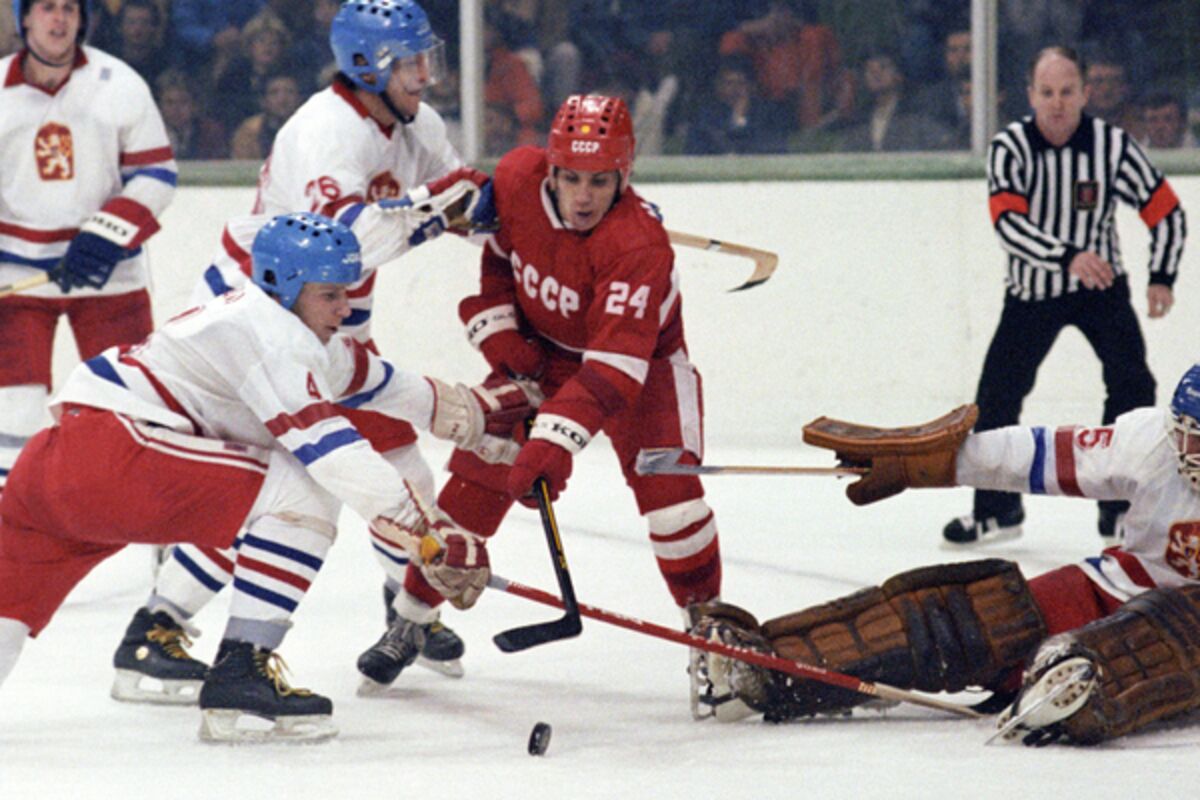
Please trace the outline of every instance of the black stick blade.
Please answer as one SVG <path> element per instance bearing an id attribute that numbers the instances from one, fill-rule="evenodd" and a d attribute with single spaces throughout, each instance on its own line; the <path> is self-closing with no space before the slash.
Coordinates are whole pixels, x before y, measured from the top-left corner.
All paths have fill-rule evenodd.
<path id="1" fill-rule="evenodd" d="M 577 612 L 568 614 L 558 620 L 519 627 L 498 633 L 493 637 L 493 641 L 500 650 L 507 653 L 523 651 L 532 647 L 577 636 L 582 632 L 581 616 Z"/>

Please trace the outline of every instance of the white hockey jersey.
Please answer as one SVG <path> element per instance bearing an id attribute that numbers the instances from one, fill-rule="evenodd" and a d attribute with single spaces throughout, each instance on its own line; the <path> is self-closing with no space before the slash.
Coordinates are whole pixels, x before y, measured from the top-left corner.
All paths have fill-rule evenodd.
<path id="1" fill-rule="evenodd" d="M 435 109 L 423 103 L 412 123 L 384 126 L 375 121 L 350 88 L 336 80 L 332 86 L 313 95 L 289 119 L 276 135 L 271 152 L 260 171 L 258 192 L 253 213 L 272 216 L 295 211 L 312 211 L 343 221 L 359 235 L 363 226 L 357 221 L 363 205 L 385 198 L 398 197 L 463 165 L 462 159 L 447 139 L 445 123 Z M 342 329 L 367 342 L 376 270 L 385 261 L 368 261 L 364 252 L 363 275 L 358 283 L 350 287 L 351 312 Z M 215 263 L 229 286 L 235 287 L 246 280 L 230 267 L 241 259 L 248 264 L 248 242 L 226 235 L 221 244 L 233 246 Z M 368 243 L 360 236 L 365 251 Z"/>
<path id="2" fill-rule="evenodd" d="M 1124 543 L 1079 565 L 1102 589 L 1122 601 L 1155 586 L 1174 587 L 1200 581 L 1200 495 L 1178 472 L 1178 460 L 1168 437 L 1169 411 L 1164 408 L 1140 408 L 1122 415 L 1109 427 L 1066 426 L 1058 428 L 1014 426 L 970 435 L 958 453 L 956 477 L 961 485 L 987 489 L 1129 501 L 1131 505 L 1125 516 Z"/>
<path id="3" fill-rule="evenodd" d="M 51 403 L 54 414 L 70 403 L 105 409 L 185 433 L 262 447 L 281 446 L 298 458 L 318 483 L 369 521 L 379 514 L 395 515 L 410 496 L 398 472 L 379 456 L 332 404 L 368 408 L 428 429 L 434 408 L 434 388 L 423 376 L 399 371 L 350 338 L 339 334 L 324 346 L 300 319 L 252 284 L 171 319 L 140 345 L 115 347 L 76 367 Z"/>
<path id="4" fill-rule="evenodd" d="M 22 280 L 56 266 L 84 222 L 98 213 L 132 255 L 119 265 L 103 289 L 72 289 L 71 297 L 126 293 L 147 286 L 148 270 L 143 244 L 159 227 L 158 218 L 174 196 L 177 169 L 162 119 L 144 80 L 126 64 L 105 52 L 81 46 L 70 78 L 53 93 L 25 82 L 20 65 L 25 51 L 0 59 L 0 226 L 0 285 Z M 27 292 L 33 296 L 62 297 L 57 285 L 48 284 Z"/>

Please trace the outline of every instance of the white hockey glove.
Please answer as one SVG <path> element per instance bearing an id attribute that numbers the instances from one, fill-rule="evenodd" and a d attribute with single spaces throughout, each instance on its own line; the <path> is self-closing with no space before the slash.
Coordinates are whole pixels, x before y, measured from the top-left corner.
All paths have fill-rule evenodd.
<path id="1" fill-rule="evenodd" d="M 377 516 L 370 522 L 373 534 L 404 549 L 418 566 L 429 584 L 458 609 L 469 609 L 480 597 L 490 576 L 490 564 L 484 538 L 456 526 L 444 513 L 427 503 L 406 481 L 411 499 L 395 516 Z"/>
<path id="2" fill-rule="evenodd" d="M 514 428 L 534 413 L 544 397 L 533 382 L 492 376 L 482 384 L 469 388 L 461 384 L 452 386 L 434 378 L 428 378 L 434 389 L 435 401 L 430 430 L 436 437 L 453 441 L 460 448 L 474 452 L 488 463 L 512 463 L 520 447 L 512 440 Z"/>
<path id="3" fill-rule="evenodd" d="M 494 231 L 499 227 L 493 197 L 491 180 L 487 174 L 469 167 L 463 167 L 409 192 L 403 198 L 379 200 L 378 207 L 385 212 L 405 215 L 407 224 L 407 244 L 412 247 L 437 237 L 447 230 L 463 234 Z"/>

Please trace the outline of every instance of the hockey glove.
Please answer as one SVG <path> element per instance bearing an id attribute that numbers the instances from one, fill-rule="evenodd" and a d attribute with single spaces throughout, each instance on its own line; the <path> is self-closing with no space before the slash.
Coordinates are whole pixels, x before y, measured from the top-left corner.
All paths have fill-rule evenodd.
<path id="1" fill-rule="evenodd" d="M 957 485 L 955 470 L 958 450 L 977 419 L 978 407 L 968 403 L 937 419 L 922 425 L 888 429 L 871 427 L 822 417 L 803 427 L 804 443 L 833 450 L 841 465 L 870 468 L 865 476 L 847 487 L 847 496 L 855 505 L 865 505 L 897 494 L 907 488 L 948 487 Z"/>
<path id="2" fill-rule="evenodd" d="M 405 550 L 417 565 L 429 584 L 457 608 L 464 609 L 471 607 L 482 593 L 490 576 L 490 566 L 485 539 L 458 527 L 440 510 L 429 504 L 405 481 L 411 499 L 397 514 L 376 516 L 370 523 L 373 534 Z"/>
<path id="3" fill-rule="evenodd" d="M 546 478 L 552 501 L 565 489 L 573 468 L 573 456 L 582 450 L 590 440 L 590 435 L 584 427 L 574 420 L 564 416 L 541 414 L 534 421 L 528 440 L 523 446 L 509 472 L 506 488 L 512 498 L 524 502 L 531 493 L 534 483 L 538 477 Z"/>
<path id="4" fill-rule="evenodd" d="M 468 342 L 482 353 L 494 372 L 516 378 L 538 378 L 545 368 L 546 354 L 536 340 L 527 339 L 519 330 L 518 312 L 514 303 L 510 297 L 491 297 L 476 295 L 464 299 L 459 305 L 459 315 L 466 328 Z"/>
<path id="5" fill-rule="evenodd" d="M 462 449 L 475 450 L 488 437 L 511 438 L 515 426 L 534 414 L 543 397 L 539 388 L 531 382 L 507 379 L 494 375 L 481 384 L 469 389 L 460 383 L 452 387 L 437 379 L 427 378 L 434 387 L 435 399 L 430 431 L 439 438 L 453 441 Z"/>
<path id="6" fill-rule="evenodd" d="M 493 231 L 498 227 L 491 181 L 486 174 L 469 167 L 463 167 L 412 191 L 398 199 L 387 199 L 379 201 L 380 208 L 386 211 L 397 211 L 411 217 L 412 227 L 408 236 L 409 246 L 416 246 L 439 236 L 447 230 L 462 234 Z"/>
<path id="7" fill-rule="evenodd" d="M 128 256 L 128 251 L 102 236 L 86 231 L 81 231 L 71 242 L 63 259 L 50 273 L 51 280 L 57 283 L 64 293 L 74 288 L 89 287 L 100 289 L 106 284 L 117 264 Z"/>

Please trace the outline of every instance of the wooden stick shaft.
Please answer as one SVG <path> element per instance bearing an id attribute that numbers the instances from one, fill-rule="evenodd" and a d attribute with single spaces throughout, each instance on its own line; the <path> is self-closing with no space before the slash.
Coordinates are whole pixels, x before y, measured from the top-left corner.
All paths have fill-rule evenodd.
<path id="1" fill-rule="evenodd" d="M 44 272 L 26 279 L 5 285 L 0 285 L 0 298 L 15 294 L 25 290 L 36 287 L 49 282 L 49 274 Z"/>
<path id="2" fill-rule="evenodd" d="M 710 466 L 706 465 L 678 465 L 671 470 L 689 474 L 762 474 L 785 475 L 830 476 L 854 476 L 866 474 L 867 468 L 844 467 L 765 466 L 749 465 Z"/>
<path id="3" fill-rule="evenodd" d="M 893 701 L 904 702 L 944 711 L 962 717 L 977 718 L 982 715 L 968 707 L 883 684 L 864 681 L 849 675 L 794 661 L 771 654 L 710 640 L 691 634 L 585 604 L 580 602 L 577 607 L 583 616 L 640 633 L 722 655 L 759 666 Z M 563 608 L 562 601 L 551 594 L 493 574 L 488 583 L 489 587 L 558 608 Z"/>
<path id="4" fill-rule="evenodd" d="M 693 234 L 668 229 L 668 235 L 671 242 L 676 245 L 746 257 L 754 259 L 776 257 L 776 254 L 760 249 Z"/>

